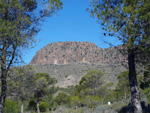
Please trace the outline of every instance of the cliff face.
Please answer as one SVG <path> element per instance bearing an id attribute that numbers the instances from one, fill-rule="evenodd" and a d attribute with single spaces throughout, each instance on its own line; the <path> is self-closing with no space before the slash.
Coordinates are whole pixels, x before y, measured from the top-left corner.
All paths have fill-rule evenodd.
<path id="1" fill-rule="evenodd" d="M 117 49 L 113 48 L 104 49 L 97 47 L 94 43 L 86 42 L 57 42 L 55 43 L 49 44 L 37 52 L 30 63 L 32 65 L 36 68 L 37 72 L 44 73 L 49 73 L 51 77 L 54 77 L 57 81 L 58 82 L 54 85 L 57 86 L 66 88 L 69 86 L 74 85 L 74 86 L 78 84 L 82 77 L 86 74 L 87 70 L 102 70 L 104 73 L 105 78 L 109 81 L 113 82 L 117 85 L 117 81 L 116 77 L 118 74 L 126 69 L 125 67 L 121 65 L 121 61 L 125 60 L 124 59 L 124 58 Z M 122 48 L 119 45 L 118 48 Z"/>
<path id="2" fill-rule="evenodd" d="M 53 64 L 57 64 L 62 65 L 66 64 L 83 63 L 120 63 L 125 58 L 114 48 L 104 49 L 97 47 L 94 43 L 86 42 L 55 42 L 57 43 L 53 43 L 49 44 L 43 48 L 41 50 L 37 51 L 36 55 L 34 56 L 30 63 L 32 65 L 36 65 Z"/>

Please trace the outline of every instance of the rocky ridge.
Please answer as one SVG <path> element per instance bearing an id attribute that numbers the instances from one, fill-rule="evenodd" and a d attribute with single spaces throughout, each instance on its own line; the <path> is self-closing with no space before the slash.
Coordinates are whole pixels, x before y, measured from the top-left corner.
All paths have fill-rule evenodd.
<path id="1" fill-rule="evenodd" d="M 46 72 L 48 73 L 57 80 L 56 86 L 63 87 L 65 88 L 72 85 L 77 85 L 83 76 L 86 74 L 87 70 L 102 70 L 104 73 L 105 78 L 109 81 L 113 82 L 116 84 L 117 82 L 116 77 L 118 74 L 126 69 L 125 67 L 121 65 L 121 62 L 125 60 L 125 58 L 121 55 L 117 49 L 113 48 L 104 49 L 100 48 L 93 43 L 87 42 L 55 42 L 57 43 L 53 43 L 49 44 L 40 50 L 36 52 L 36 54 L 31 61 L 30 64 L 34 66 L 37 70 L 39 72 L 45 73 Z"/>
<path id="2" fill-rule="evenodd" d="M 119 63 L 124 60 L 124 57 L 114 48 L 104 49 L 100 48 L 93 43 L 87 42 L 55 42 L 57 43 L 53 43 L 49 44 L 40 50 L 36 52 L 36 54 L 33 58 L 30 63 L 32 65 L 36 65 L 53 64 L 60 64 L 60 65 L 64 64 L 81 63 Z"/>

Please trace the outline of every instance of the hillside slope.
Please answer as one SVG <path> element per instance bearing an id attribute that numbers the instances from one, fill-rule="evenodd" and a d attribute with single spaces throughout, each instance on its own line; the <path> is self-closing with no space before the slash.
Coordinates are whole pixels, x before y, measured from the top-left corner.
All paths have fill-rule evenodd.
<path id="1" fill-rule="evenodd" d="M 56 86 L 67 88 L 69 86 L 74 85 L 74 86 L 78 84 L 82 77 L 86 74 L 87 70 L 102 70 L 104 72 L 104 76 L 108 81 L 113 82 L 116 84 L 117 82 L 116 76 L 121 72 L 127 69 L 120 64 L 115 64 L 101 63 L 97 64 L 77 63 L 75 64 L 58 65 L 51 64 L 41 65 L 34 65 L 38 72 L 42 72 L 45 73 L 45 72 L 49 73 L 51 77 L 54 77 L 57 81 Z"/>
<path id="2" fill-rule="evenodd" d="M 109 81 L 113 82 L 116 84 L 117 83 L 116 76 L 118 74 L 126 69 L 125 67 L 121 65 L 121 63 L 124 59 L 124 57 L 114 48 L 103 49 L 98 47 L 93 43 L 87 42 L 57 42 L 55 43 L 49 44 L 37 52 L 36 54 L 31 61 L 30 64 L 34 66 L 37 70 L 39 72 L 45 73 L 46 72 L 48 73 L 57 80 L 56 86 L 63 87 L 67 87 L 73 85 L 77 85 L 83 76 L 86 74 L 87 70 L 102 70 L 104 73 L 105 78 Z"/>

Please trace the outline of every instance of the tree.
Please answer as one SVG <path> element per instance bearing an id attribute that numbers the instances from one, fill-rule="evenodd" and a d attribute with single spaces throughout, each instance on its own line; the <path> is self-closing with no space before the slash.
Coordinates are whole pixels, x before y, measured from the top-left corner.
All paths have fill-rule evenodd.
<path id="1" fill-rule="evenodd" d="M 118 82 L 118 83 L 115 89 L 116 91 L 114 92 L 118 93 L 117 96 L 117 98 L 121 98 L 120 97 L 122 98 L 123 96 L 126 101 L 127 97 L 126 99 L 127 93 L 129 97 L 130 87 L 128 79 L 128 73 L 130 72 L 126 71 L 125 71 L 121 73 L 117 76 Z"/>
<path id="2" fill-rule="evenodd" d="M 82 78 L 80 82 L 80 84 L 81 85 L 77 86 L 75 93 L 77 90 L 79 95 L 80 94 L 82 98 L 83 95 L 83 97 L 87 95 L 96 96 L 103 97 L 105 94 L 106 90 L 108 87 L 108 83 L 105 79 L 103 75 L 104 73 L 102 71 L 98 70 L 91 70 L 87 71 L 87 74 L 83 77 Z"/>
<path id="3" fill-rule="evenodd" d="M 32 96 L 34 91 L 35 84 L 34 81 L 35 77 L 35 73 L 36 73 L 34 68 L 32 67 L 34 66 L 28 65 L 26 66 L 22 66 L 16 67 L 11 69 L 9 73 L 10 73 L 7 81 L 8 89 L 8 96 L 13 96 L 11 97 L 19 98 L 21 101 L 21 113 L 24 113 L 24 100 L 26 100 Z"/>
<path id="4" fill-rule="evenodd" d="M 45 77 L 48 83 L 48 85 L 51 85 L 57 82 L 56 81 L 54 78 L 50 77 L 51 76 L 47 73 L 36 73 L 36 79 L 38 79 L 42 77 Z M 51 87 L 54 89 L 54 86 Z"/>
<path id="5" fill-rule="evenodd" d="M 142 110 L 140 102 L 140 93 L 139 91 L 137 82 L 135 64 L 138 62 L 146 63 L 149 58 L 147 57 L 150 52 L 150 31 L 149 33 L 150 25 L 150 12 L 149 14 L 150 8 L 150 1 L 148 0 L 92 0 L 90 1 L 91 5 L 91 9 L 90 12 L 92 16 L 96 15 L 99 21 L 103 26 L 103 29 L 106 31 L 105 36 L 107 32 L 110 36 L 115 36 L 120 40 L 122 41 L 123 45 L 126 45 L 126 50 L 124 47 L 124 53 L 127 53 L 128 59 L 129 77 L 129 81 L 131 93 L 131 98 L 132 108 L 134 109 L 134 113 L 142 113 Z M 142 58 L 144 60 L 139 60 L 138 58 Z"/>
<path id="6" fill-rule="evenodd" d="M 46 94 L 48 94 L 49 88 L 48 90 L 48 86 L 49 86 L 55 83 L 55 80 L 54 79 L 50 77 L 48 73 L 37 73 L 35 79 L 34 95 L 35 98 L 37 103 L 37 112 L 40 113 L 39 104 L 39 103 Z"/>
<path id="7" fill-rule="evenodd" d="M 100 99 L 100 98 L 96 96 L 91 96 L 89 95 L 85 97 L 85 103 L 87 107 L 88 105 L 88 107 L 93 109 L 93 112 L 97 106 L 104 100 L 102 99 Z"/>
<path id="8" fill-rule="evenodd" d="M 0 113 L 3 113 L 4 106 L 6 95 L 7 86 L 6 84 L 7 74 L 12 64 L 21 61 L 21 51 L 19 51 L 23 48 L 30 48 L 34 41 L 35 43 L 34 36 L 39 32 L 41 23 L 44 22 L 46 17 L 54 16 L 52 15 L 58 10 L 62 9 L 62 2 L 59 0 L 39 0 L 41 1 L 35 0 L 0 0 L 0 49 L 0 57 L 1 77 L 1 88 L 0 107 Z"/>
<path id="9" fill-rule="evenodd" d="M 86 106 L 88 102 L 96 106 L 96 103 L 99 102 L 99 103 L 104 101 L 109 94 L 110 90 L 109 88 L 114 85 L 112 84 L 114 83 L 108 82 L 106 81 L 103 75 L 104 73 L 102 71 L 98 70 L 89 70 L 85 76 L 83 76 L 79 84 L 79 85 L 76 86 L 75 91 L 75 96 L 78 96 L 79 97 L 81 101 L 80 101 L 78 106 Z M 98 101 L 92 101 L 91 102 L 92 98 L 96 100 L 96 98 L 100 98 L 99 99 Z M 89 97 L 89 101 L 87 100 Z"/>
<path id="10" fill-rule="evenodd" d="M 80 100 L 79 96 L 73 96 L 70 101 L 71 101 L 71 106 L 75 107 L 76 109 L 78 106 L 81 107 L 81 98 Z"/>
<path id="11" fill-rule="evenodd" d="M 58 105 L 70 105 L 70 98 L 71 100 L 70 96 L 63 92 L 61 92 L 56 96 L 55 100 Z"/>

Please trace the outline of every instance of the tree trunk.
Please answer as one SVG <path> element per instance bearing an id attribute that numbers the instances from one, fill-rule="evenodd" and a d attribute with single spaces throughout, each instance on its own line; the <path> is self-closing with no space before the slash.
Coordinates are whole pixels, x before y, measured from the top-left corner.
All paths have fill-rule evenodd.
<path id="1" fill-rule="evenodd" d="M 21 113 L 24 113 L 24 101 L 22 97 L 21 109 Z"/>
<path id="2" fill-rule="evenodd" d="M 1 91 L 0 104 L 0 113 L 4 113 L 4 107 L 6 95 L 7 86 L 6 85 L 6 76 L 7 74 L 5 69 L 1 69 L 2 73 L 1 74 Z"/>
<path id="3" fill-rule="evenodd" d="M 4 113 L 5 101 L 6 96 L 7 84 L 6 80 L 7 76 L 6 61 L 6 41 L 4 40 L 3 44 L 3 48 L 1 58 L 1 90 L 0 105 L 0 113 Z"/>
<path id="4" fill-rule="evenodd" d="M 39 105 L 39 101 L 37 101 L 37 113 L 40 113 Z"/>
<path id="5" fill-rule="evenodd" d="M 2 38 L 1 43 L 1 48 L 2 46 L 1 53 L 0 61 L 1 73 L 1 79 L 0 77 L 1 81 L 1 89 L 0 104 L 0 113 L 4 113 L 5 101 L 6 96 L 7 84 L 6 80 L 7 76 L 8 69 L 6 67 L 7 63 L 6 59 L 7 53 L 6 55 L 7 51 L 7 41 L 5 37 L 5 35 L 1 37 Z M 6 21 L 8 17 L 8 10 L 9 9 L 5 8 L 6 12 L 4 18 Z M 5 25 L 7 26 L 7 22 Z M 5 34 L 5 32 L 3 33 Z"/>
<path id="6" fill-rule="evenodd" d="M 133 52 L 133 50 L 129 50 L 131 51 L 128 51 L 128 59 L 129 73 L 129 81 L 131 92 L 131 101 L 132 107 L 134 111 L 134 113 L 142 113 L 142 109 L 140 101 L 140 93 L 138 87 L 136 75 L 135 64 L 135 56 Z"/>

